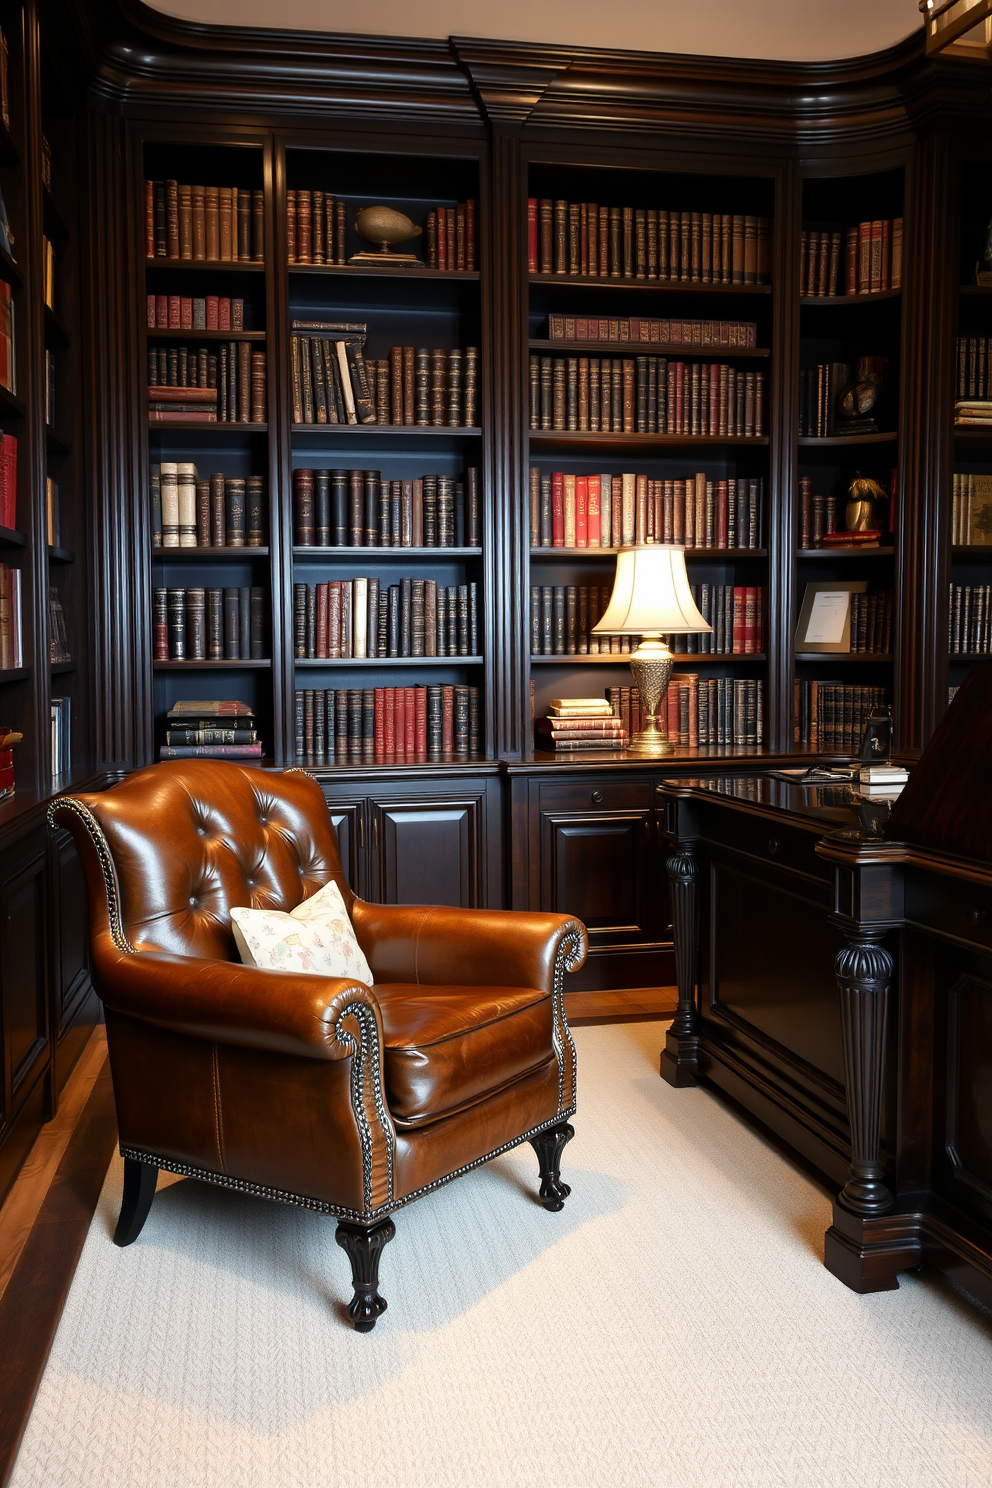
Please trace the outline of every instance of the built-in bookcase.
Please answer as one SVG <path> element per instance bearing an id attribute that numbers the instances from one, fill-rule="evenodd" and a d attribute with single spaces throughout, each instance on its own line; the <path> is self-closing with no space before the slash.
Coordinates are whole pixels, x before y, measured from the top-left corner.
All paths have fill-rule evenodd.
<path id="1" fill-rule="evenodd" d="M 802 237 L 799 270 L 799 422 L 793 527 L 795 563 L 793 634 L 809 583 L 865 582 L 868 595 L 886 595 L 891 616 L 889 648 L 838 654 L 818 654 L 795 647 L 791 747 L 823 749 L 823 741 L 807 736 L 811 685 L 863 689 L 846 697 L 847 718 L 855 736 L 870 699 L 882 697 L 894 705 L 900 629 L 897 581 L 903 477 L 901 441 L 904 290 L 910 227 L 906 217 L 903 168 L 858 175 L 805 175 L 802 184 Z M 890 498 L 876 508 L 881 535 L 877 548 L 832 547 L 809 538 L 810 521 L 803 518 L 803 502 L 812 494 L 821 513 L 831 513 L 834 530 L 844 531 L 849 483 L 857 475 L 875 479 Z M 844 378 L 855 380 L 859 358 L 884 358 L 882 393 L 870 414 L 876 429 L 851 433 L 837 404 Z M 818 237 L 839 243 L 839 263 L 834 275 L 813 269 Z M 874 246 L 869 232 L 876 223 Z"/>
<path id="2" fill-rule="evenodd" d="M 704 500 L 717 505 L 725 482 L 756 484 L 756 512 L 747 543 L 717 536 L 718 515 L 686 547 L 690 582 L 715 618 L 716 590 L 761 591 L 762 636 L 768 636 L 770 609 L 768 542 L 772 495 L 769 459 L 774 390 L 772 246 L 775 227 L 775 183 L 771 177 L 597 167 L 578 161 L 534 157 L 526 186 L 533 225 L 525 261 L 527 377 L 536 357 L 560 381 L 559 408 L 531 409 L 528 424 L 528 475 L 536 470 L 545 503 L 555 501 L 554 476 L 599 477 L 604 501 L 607 475 L 644 477 L 662 524 L 634 534 L 640 540 L 682 540 L 685 527 L 667 528 L 667 504 L 681 500 L 677 483 L 703 481 Z M 528 482 L 521 495 L 530 541 L 528 588 L 532 603 L 547 608 L 547 591 L 559 590 L 564 634 L 544 634 L 530 661 L 534 720 L 543 716 L 554 696 L 603 695 L 605 688 L 631 686 L 630 666 L 622 654 L 585 651 L 585 639 L 568 635 L 570 590 L 577 590 L 576 607 L 585 611 L 582 588 L 612 588 L 618 543 L 612 533 L 610 549 L 556 545 L 553 520 L 533 514 Z M 742 720 L 740 697 L 746 697 L 752 738 L 760 727 L 766 747 L 774 736 L 766 641 L 747 654 L 678 654 L 673 675 L 721 682 L 721 732 Z M 761 429 L 748 420 L 739 434 L 708 430 L 708 407 L 690 412 L 692 369 L 722 364 L 732 369 L 734 381 L 762 379 Z M 598 359 L 601 400 L 605 362 L 627 366 L 633 402 L 620 429 L 587 412 L 585 382 Z M 607 234 L 608 272 L 591 275 L 583 235 L 591 232 L 588 204 L 618 210 L 619 262 Z M 725 273 L 714 268 L 714 220 L 726 218 L 729 258 Z M 661 416 L 662 403 L 671 404 L 668 367 L 677 365 L 681 423 Z M 570 222 L 558 203 L 583 204 L 577 228 L 579 260 L 568 240 Z M 633 340 L 630 320 L 662 322 L 652 341 Z M 551 264 L 541 252 L 541 202 L 551 219 Z M 704 756 L 748 751 L 742 742 L 699 746 Z M 588 320 L 611 321 L 609 339 L 589 340 Z M 731 325 L 732 331 L 690 334 L 683 323 Z M 667 252 L 649 250 L 650 236 L 662 238 L 669 223 Z M 624 207 L 634 241 L 624 261 Z M 673 220 L 678 215 L 678 268 L 672 264 Z M 557 318 L 564 322 L 565 340 L 550 340 Z M 759 226 L 763 238 L 760 269 L 754 236 Z M 752 331 L 745 345 L 738 324 Z M 662 214 L 657 229 L 647 214 Z M 527 380 L 521 394 L 527 410 Z M 652 376 L 649 358 L 659 359 Z"/>

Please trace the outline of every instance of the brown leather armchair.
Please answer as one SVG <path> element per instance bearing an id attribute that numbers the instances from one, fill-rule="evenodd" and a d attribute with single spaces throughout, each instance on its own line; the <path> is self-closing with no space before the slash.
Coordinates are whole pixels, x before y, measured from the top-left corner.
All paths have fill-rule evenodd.
<path id="1" fill-rule="evenodd" d="M 562 915 L 368 904 L 354 897 L 346 881 L 322 791 L 304 771 L 274 773 L 207 760 L 151 765 L 103 793 L 60 797 L 51 804 L 48 818 L 74 835 L 87 877 L 94 981 L 103 1000 L 125 1175 L 123 1203 L 114 1239 L 122 1247 L 137 1238 L 152 1203 L 159 1168 L 338 1217 L 336 1238 L 351 1258 L 355 1294 L 348 1311 L 358 1331 L 369 1331 L 386 1305 L 378 1291 L 378 1257 L 395 1232 L 390 1213 L 525 1140 L 534 1146 L 540 1166 L 540 1203 L 559 1211 L 569 1191 L 558 1170 L 575 1108 L 575 1053 L 563 1010 L 563 977 L 585 960 L 586 934 L 580 922 Z M 375 984 L 246 968 L 237 959 L 229 912 L 235 905 L 289 910 L 333 879 L 338 881 Z"/>

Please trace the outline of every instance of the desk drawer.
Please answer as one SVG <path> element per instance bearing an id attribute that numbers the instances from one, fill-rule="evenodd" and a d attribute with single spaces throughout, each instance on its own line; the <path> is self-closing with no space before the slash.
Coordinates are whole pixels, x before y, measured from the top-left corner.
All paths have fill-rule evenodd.
<path id="1" fill-rule="evenodd" d="M 587 778 L 565 784 L 542 784 L 540 791 L 540 808 L 542 812 L 560 813 L 571 812 L 586 814 L 590 813 L 622 811 L 652 811 L 654 804 L 654 783 L 651 779 L 621 780 L 607 776 Z"/>
<path id="2" fill-rule="evenodd" d="M 971 885 L 942 875 L 921 876 L 910 873 L 907 877 L 905 914 L 907 919 L 915 925 L 981 948 L 992 948 L 992 887 L 976 884 Z"/>
<path id="3" fill-rule="evenodd" d="M 815 831 L 805 831 L 782 822 L 723 808 L 716 811 L 704 810 L 701 814 L 701 826 L 704 837 L 713 845 L 749 854 L 763 862 L 825 881 L 832 878 L 832 870 L 815 855 L 815 845 L 823 835 L 822 825 Z"/>

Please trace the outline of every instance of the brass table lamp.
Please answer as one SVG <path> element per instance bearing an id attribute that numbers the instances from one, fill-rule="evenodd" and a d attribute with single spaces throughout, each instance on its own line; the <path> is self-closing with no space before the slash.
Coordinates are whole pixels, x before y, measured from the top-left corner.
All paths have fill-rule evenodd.
<path id="1" fill-rule="evenodd" d="M 629 741 L 628 753 L 644 756 L 661 756 L 673 753 L 673 747 L 658 724 L 658 712 L 666 695 L 674 659 L 663 639 L 664 635 L 711 632 L 711 628 L 697 608 L 690 589 L 682 545 L 652 544 L 619 551 L 614 586 L 607 610 L 593 628 L 595 634 L 641 636 L 640 644 L 630 655 L 630 667 L 646 716 L 642 730 Z"/>

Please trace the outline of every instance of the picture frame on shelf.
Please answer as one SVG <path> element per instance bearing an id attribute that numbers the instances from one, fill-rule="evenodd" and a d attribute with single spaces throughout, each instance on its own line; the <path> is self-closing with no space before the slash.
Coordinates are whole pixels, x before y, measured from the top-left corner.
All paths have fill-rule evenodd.
<path id="1" fill-rule="evenodd" d="M 807 582 L 797 627 L 795 644 L 797 653 L 832 654 L 851 653 L 851 595 L 867 592 L 867 580 L 847 581 Z"/>

